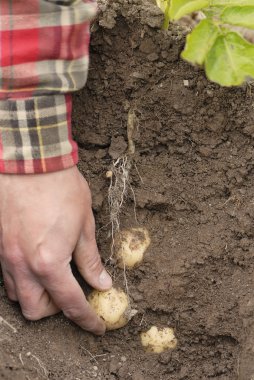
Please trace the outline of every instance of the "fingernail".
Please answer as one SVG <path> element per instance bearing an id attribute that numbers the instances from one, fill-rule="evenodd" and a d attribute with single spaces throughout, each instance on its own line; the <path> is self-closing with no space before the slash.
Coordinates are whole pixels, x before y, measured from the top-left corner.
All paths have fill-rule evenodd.
<path id="1" fill-rule="evenodd" d="M 100 275 L 99 280 L 100 284 L 103 288 L 108 289 L 112 287 L 112 280 L 110 276 L 106 270 L 103 270 L 101 274 Z"/>

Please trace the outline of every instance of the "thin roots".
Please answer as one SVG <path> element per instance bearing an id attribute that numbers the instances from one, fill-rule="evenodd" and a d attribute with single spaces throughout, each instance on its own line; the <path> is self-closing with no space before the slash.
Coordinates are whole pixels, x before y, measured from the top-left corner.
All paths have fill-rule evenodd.
<path id="1" fill-rule="evenodd" d="M 138 126 L 138 121 L 134 109 L 130 108 L 128 112 L 127 123 L 127 130 L 128 148 L 126 154 L 120 157 L 113 162 L 111 171 L 110 184 L 108 191 L 108 200 L 110 216 L 110 221 L 112 228 L 112 238 L 111 255 L 114 244 L 114 236 L 115 232 L 119 231 L 120 227 L 120 215 L 124 204 L 127 198 L 130 189 L 134 202 L 134 211 L 136 221 L 136 203 L 135 194 L 133 189 L 130 183 L 129 177 L 133 162 L 133 157 L 135 153 L 135 144 L 133 139 L 135 130 Z M 140 176 L 135 163 L 134 164 L 139 176 Z"/>
<path id="2" fill-rule="evenodd" d="M 17 329 L 6 320 L 2 317 L 0 315 L 0 325 L 2 324 L 8 327 L 15 333 L 17 333 Z"/>
<path id="3" fill-rule="evenodd" d="M 130 291 L 129 293 L 128 281 L 126 273 L 126 267 L 124 263 L 123 276 L 124 274 L 124 286 L 125 284 L 126 293 L 129 299 Z"/>
<path id="4" fill-rule="evenodd" d="M 42 361 L 36 356 L 31 353 L 32 352 L 27 352 L 26 356 L 29 357 L 33 358 L 38 364 L 39 366 L 39 368 L 38 368 L 34 366 L 34 368 L 38 371 L 36 372 L 40 373 L 43 377 L 48 378 L 48 372 Z"/>
<path id="5" fill-rule="evenodd" d="M 112 259 L 114 244 L 114 239 L 115 233 L 120 230 L 120 216 L 124 205 L 130 191 L 132 193 L 132 197 L 134 201 L 134 211 L 136 221 L 136 200 L 134 191 L 129 180 L 131 167 L 132 167 L 132 161 L 128 155 L 124 155 L 113 162 L 112 169 L 112 175 L 110 179 L 110 185 L 108 191 L 108 200 L 110 217 L 111 231 L 112 240 L 111 249 L 111 254 L 110 259 Z"/>
<path id="6" fill-rule="evenodd" d="M 113 162 L 112 171 L 112 176 L 110 179 L 110 184 L 108 192 L 108 200 L 110 212 L 110 221 L 112 225 L 112 236 L 115 231 L 119 231 L 120 227 L 120 223 L 119 219 L 122 208 L 127 196 L 128 191 L 129 177 L 130 163 L 126 155 L 119 158 Z"/>
<path id="7" fill-rule="evenodd" d="M 135 130 L 138 126 L 137 118 L 134 109 L 130 108 L 128 113 L 127 126 L 127 130 L 128 148 L 126 154 L 113 161 L 110 172 L 110 183 L 108 191 L 108 200 L 111 229 L 111 254 L 108 260 L 109 263 L 112 263 L 114 253 L 115 239 L 115 233 L 120 230 L 120 215 L 130 192 L 134 203 L 134 213 L 135 219 L 137 222 L 136 207 L 136 200 L 135 193 L 130 182 L 130 175 L 133 164 L 141 181 L 143 182 L 133 158 L 135 151 L 135 144 L 133 139 Z M 129 296 L 128 282 L 126 273 L 126 269 L 124 266 L 124 282 L 127 295 Z"/>

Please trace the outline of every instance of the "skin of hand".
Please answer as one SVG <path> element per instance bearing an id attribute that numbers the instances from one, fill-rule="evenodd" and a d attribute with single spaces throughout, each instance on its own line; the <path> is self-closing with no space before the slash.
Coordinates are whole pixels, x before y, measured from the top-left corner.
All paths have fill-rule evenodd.
<path id="1" fill-rule="evenodd" d="M 101 336 L 105 331 L 104 322 L 96 315 L 89 305 L 82 290 L 72 273 L 70 263 L 73 258 L 83 278 L 93 287 L 99 290 L 106 290 L 112 287 L 112 279 L 102 265 L 98 251 L 95 236 L 95 224 L 91 206 L 91 194 L 87 183 L 76 167 L 53 173 L 30 175 L 18 175 L 0 174 L 0 261 L 6 290 L 9 298 L 14 301 L 19 301 L 24 317 L 29 320 L 37 320 L 63 311 L 65 316 L 86 330 Z"/>

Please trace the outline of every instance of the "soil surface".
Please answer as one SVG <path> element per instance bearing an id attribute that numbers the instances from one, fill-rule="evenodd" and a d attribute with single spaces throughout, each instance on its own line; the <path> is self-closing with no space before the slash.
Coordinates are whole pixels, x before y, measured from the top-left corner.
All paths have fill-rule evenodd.
<path id="1" fill-rule="evenodd" d="M 139 0 L 118 0 L 103 6 L 97 22 L 93 25 L 90 74 L 86 88 L 76 95 L 73 114 L 75 136 L 80 146 L 80 169 L 89 182 L 93 193 L 93 204 L 97 225 L 97 239 L 104 261 L 110 256 L 111 232 L 108 203 L 108 190 L 110 182 L 105 175 L 115 161 L 124 154 L 127 147 L 128 113 L 134 115 L 134 141 L 136 149 L 130 173 L 130 188 L 120 218 L 122 228 L 139 225 L 148 228 L 152 241 L 142 266 L 126 273 L 130 295 L 138 312 L 127 327 L 98 338 L 82 331 L 60 315 L 33 323 L 23 320 L 18 306 L 8 301 L 3 286 L 0 287 L 0 316 L 10 324 L 0 323 L 0 380 L 19 380 L 63 379 L 70 380 L 196 380 L 200 379 L 237 380 L 239 372 L 239 355 L 254 317 L 253 275 L 254 267 L 254 191 L 254 98 L 251 85 L 235 89 L 222 88 L 207 81 L 202 70 L 195 69 L 178 58 L 184 43 L 184 33 L 175 25 L 167 33 L 160 30 L 161 14 L 152 4 Z M 159 355 L 145 353 L 141 345 L 139 334 L 153 325 L 160 327 L 169 326 L 173 328 L 178 340 L 177 348 Z M 125 287 L 123 272 L 114 268 L 111 262 L 109 269 L 118 285 Z"/>

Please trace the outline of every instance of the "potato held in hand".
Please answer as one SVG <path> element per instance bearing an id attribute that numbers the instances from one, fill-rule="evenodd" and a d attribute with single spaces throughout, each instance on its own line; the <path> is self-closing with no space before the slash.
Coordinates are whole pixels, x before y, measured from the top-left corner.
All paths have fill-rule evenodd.
<path id="1" fill-rule="evenodd" d="M 129 303 L 128 296 L 120 289 L 111 288 L 110 290 L 103 292 L 95 290 L 88 296 L 88 301 L 91 306 L 99 317 L 103 319 L 106 325 L 106 330 L 111 330 L 118 329 L 126 325 L 133 315 Z"/>
<path id="2" fill-rule="evenodd" d="M 117 262 L 117 266 L 122 269 L 126 268 L 130 269 L 136 266 L 142 262 L 143 258 L 145 252 L 149 246 L 151 241 L 147 229 L 143 228 L 130 228 L 132 229 L 120 231 L 115 239 L 115 247 Z"/>

